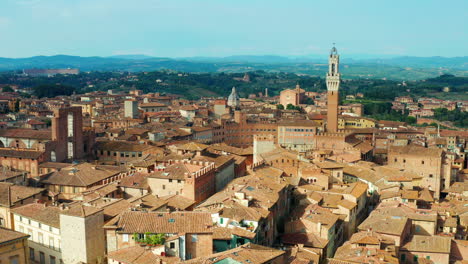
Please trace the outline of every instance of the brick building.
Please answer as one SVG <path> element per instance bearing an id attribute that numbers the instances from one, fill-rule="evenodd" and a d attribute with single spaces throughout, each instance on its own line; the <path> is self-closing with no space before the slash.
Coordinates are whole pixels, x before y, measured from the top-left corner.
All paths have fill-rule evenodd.
<path id="1" fill-rule="evenodd" d="M 208 198 L 215 193 L 216 177 L 215 164 L 212 162 L 177 160 L 160 164 L 154 173 L 150 174 L 147 180 L 151 191 L 159 196 L 172 195 L 180 195 L 198 203 Z"/>

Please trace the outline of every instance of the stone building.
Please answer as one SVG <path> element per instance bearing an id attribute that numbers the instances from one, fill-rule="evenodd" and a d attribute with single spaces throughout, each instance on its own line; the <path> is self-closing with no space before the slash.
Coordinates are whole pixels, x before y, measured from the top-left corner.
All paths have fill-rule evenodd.
<path id="1" fill-rule="evenodd" d="M 28 255 L 28 244 L 27 240 L 29 236 L 23 233 L 17 232 L 9 229 L 1 228 L 0 226 L 0 263 L 21 264 L 29 264 Z"/>
<path id="2" fill-rule="evenodd" d="M 36 262 L 47 264 L 70 263 L 77 263 L 81 262 L 85 263 L 94 264 L 104 263 L 104 247 L 103 214 L 102 210 L 86 206 L 80 204 L 56 206 L 48 206 L 44 204 L 34 203 L 15 208 L 13 211 L 14 219 L 14 229 L 19 232 L 29 235 L 29 258 L 33 263 Z M 76 249 L 79 244 L 79 250 Z"/>
<path id="3" fill-rule="evenodd" d="M 165 239 L 160 254 L 166 256 L 177 257 L 183 260 L 188 260 L 194 258 L 207 256 L 213 253 L 213 221 L 210 213 L 200 212 L 174 212 L 170 213 L 156 212 L 143 212 L 130 211 L 122 213 L 114 222 L 106 224 L 107 248 L 110 252 L 139 245 L 148 235 L 163 234 Z"/>
<path id="4" fill-rule="evenodd" d="M 390 148 L 388 154 L 388 164 L 389 166 L 416 173 L 422 176 L 421 187 L 427 188 L 432 191 L 434 191 L 434 198 L 439 199 L 441 190 L 449 187 L 451 185 L 445 183 L 444 179 L 448 178 L 450 183 L 450 178 L 451 172 L 446 168 L 450 165 L 445 163 L 445 154 L 443 150 L 434 148 L 426 148 L 414 145 L 407 145 L 409 146 L 398 147 L 398 146 Z"/>
<path id="5" fill-rule="evenodd" d="M 116 166 L 98 165 L 87 163 L 80 163 L 82 164 L 72 165 L 46 175 L 41 179 L 41 183 L 45 186 L 46 189 L 55 194 L 58 194 L 58 198 L 66 199 L 70 199 L 93 187 L 110 183 L 115 182 L 129 175 L 131 172 L 124 168 Z"/>
<path id="6" fill-rule="evenodd" d="M 159 196 L 174 195 L 180 195 L 198 203 L 208 198 L 215 193 L 216 178 L 215 171 L 215 164 L 212 162 L 177 160 L 161 164 L 156 167 L 156 171 L 154 173 L 150 174 L 147 180 L 151 191 Z"/>
<path id="7" fill-rule="evenodd" d="M 280 96 L 280 104 L 281 104 L 285 107 L 290 104 L 294 106 L 297 106 L 302 103 L 305 97 L 305 90 L 301 88 L 299 84 L 297 84 L 295 88 L 296 89 L 288 89 L 281 91 Z"/>
<path id="8" fill-rule="evenodd" d="M 15 185 L 10 183 L 0 182 L 0 227 L 13 228 L 14 224 L 13 219 L 13 215 L 11 214 L 11 210 L 25 204 L 35 203 L 38 200 L 42 200 L 44 191 L 45 190 L 41 188 L 37 188 Z"/>

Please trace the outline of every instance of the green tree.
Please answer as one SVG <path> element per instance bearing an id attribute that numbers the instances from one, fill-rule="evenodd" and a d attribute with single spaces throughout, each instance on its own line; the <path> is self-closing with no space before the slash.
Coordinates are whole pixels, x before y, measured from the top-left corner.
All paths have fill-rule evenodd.
<path id="1" fill-rule="evenodd" d="M 2 92 L 14 92 L 13 88 L 12 87 L 7 85 L 8 86 L 4 86 L 2 89 Z"/>
<path id="2" fill-rule="evenodd" d="M 276 104 L 276 108 L 279 110 L 284 110 L 284 106 L 282 104 L 278 104 L 277 106 Z"/>
<path id="3" fill-rule="evenodd" d="M 294 105 L 290 104 L 289 103 L 286 107 L 287 110 L 295 110 L 296 108 Z"/>
<path id="4" fill-rule="evenodd" d="M 77 89 L 71 86 L 58 84 L 41 84 L 43 85 L 39 85 L 32 88 L 33 92 L 34 95 L 40 98 L 41 98 L 45 97 L 50 98 L 62 95 L 64 95 L 68 96 L 73 94 L 73 92 L 77 91 Z"/>

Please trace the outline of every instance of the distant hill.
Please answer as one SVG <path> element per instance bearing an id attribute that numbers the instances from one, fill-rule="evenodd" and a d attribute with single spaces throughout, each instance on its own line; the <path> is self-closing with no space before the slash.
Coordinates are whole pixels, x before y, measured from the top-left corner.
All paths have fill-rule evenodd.
<path id="1" fill-rule="evenodd" d="M 108 57 L 86 57 L 62 55 L 54 56 L 38 56 L 27 58 L 0 58 L 0 71 L 8 71 L 35 68 L 51 69 L 56 68 L 78 68 L 82 71 L 126 71 L 135 72 L 167 69 L 186 72 L 243 72 L 259 70 L 270 72 L 287 72 L 317 76 L 323 76 L 327 69 L 327 57 L 314 55 L 295 57 L 278 56 L 274 55 L 250 56 L 206 57 L 172 58 L 152 57 L 144 55 L 120 55 Z M 344 78 L 383 78 L 399 80 L 414 80 L 434 77 L 447 73 L 459 76 L 468 76 L 468 57 L 445 58 L 441 57 L 402 57 L 375 59 L 358 59 L 348 58 L 343 56 L 341 69 Z"/>
<path id="2" fill-rule="evenodd" d="M 440 68 L 438 67 L 447 68 L 452 68 L 457 69 L 468 70 L 468 56 L 447 58 L 445 57 L 422 57 L 402 56 L 404 57 L 399 57 L 383 59 L 373 59 L 365 60 L 366 62 L 370 62 L 388 65 L 392 65 L 406 67 L 432 68 Z"/>
<path id="3" fill-rule="evenodd" d="M 109 58 L 123 59 L 136 60 L 149 59 L 154 58 L 154 57 L 146 55 L 140 54 L 133 54 L 131 55 L 117 55 L 106 57 Z"/>

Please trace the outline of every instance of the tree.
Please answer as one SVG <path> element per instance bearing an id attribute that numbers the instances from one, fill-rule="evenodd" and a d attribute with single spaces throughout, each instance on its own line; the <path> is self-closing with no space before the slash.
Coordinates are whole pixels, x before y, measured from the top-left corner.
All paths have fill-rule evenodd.
<path id="1" fill-rule="evenodd" d="M 287 110 L 295 110 L 296 109 L 294 105 L 290 104 L 289 103 L 286 107 Z"/>
<path id="2" fill-rule="evenodd" d="M 10 86 L 5 86 L 2 88 L 2 92 L 14 92 L 13 88 Z"/>
<path id="3" fill-rule="evenodd" d="M 284 106 L 282 104 L 278 104 L 277 106 L 276 104 L 276 108 L 279 110 L 284 110 Z"/>
<path id="4" fill-rule="evenodd" d="M 32 88 L 33 92 L 33 94 L 40 98 L 46 97 L 50 98 L 55 97 L 60 95 L 64 95 L 68 96 L 73 94 L 77 89 L 71 86 L 58 84 L 41 84 L 43 85 L 39 85 Z"/>

